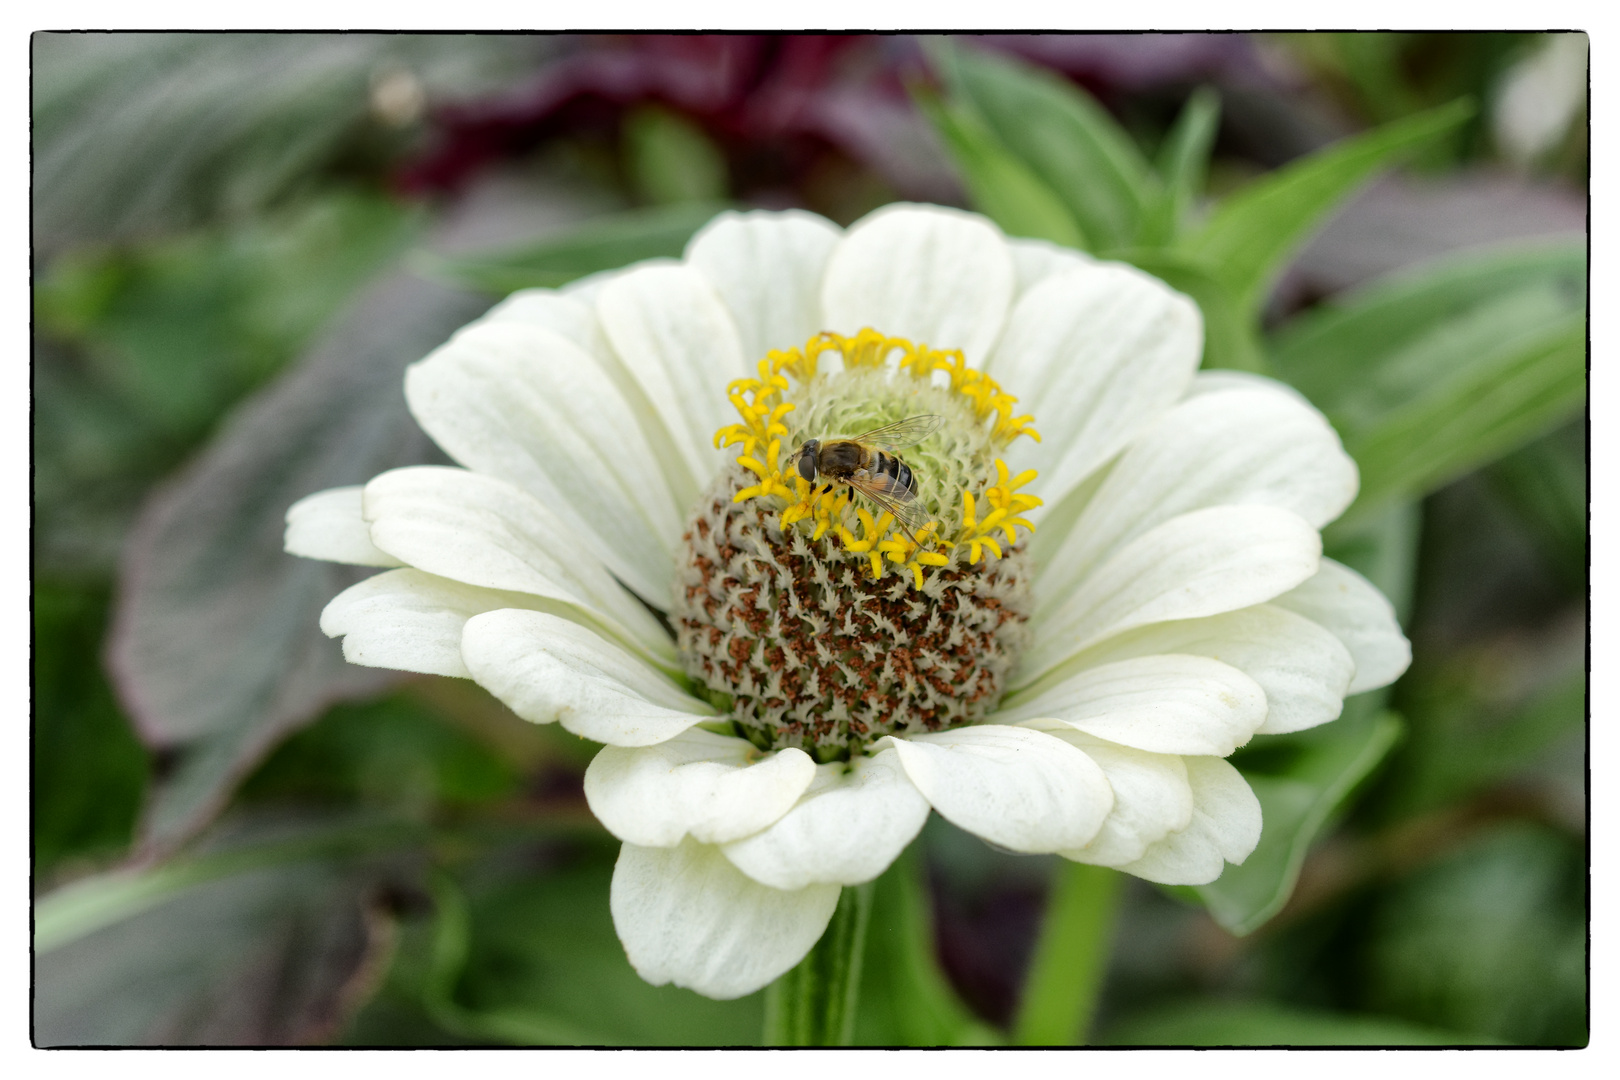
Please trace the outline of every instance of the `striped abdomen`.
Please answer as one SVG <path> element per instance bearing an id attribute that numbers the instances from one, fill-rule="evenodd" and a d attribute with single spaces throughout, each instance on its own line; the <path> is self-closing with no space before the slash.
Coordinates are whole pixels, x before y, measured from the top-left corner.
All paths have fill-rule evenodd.
<path id="1" fill-rule="evenodd" d="M 874 461 L 869 470 L 875 475 L 884 475 L 892 480 L 896 488 L 910 496 L 915 497 L 912 470 L 896 456 L 880 451 L 873 451 Z"/>

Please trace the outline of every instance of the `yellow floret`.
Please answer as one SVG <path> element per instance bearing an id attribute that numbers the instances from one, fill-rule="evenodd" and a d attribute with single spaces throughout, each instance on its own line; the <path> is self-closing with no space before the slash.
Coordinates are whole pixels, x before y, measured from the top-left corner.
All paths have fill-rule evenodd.
<path id="1" fill-rule="evenodd" d="M 737 462 L 760 481 L 737 492 L 734 501 L 765 497 L 782 500 L 779 527 L 784 530 L 809 521 L 811 542 L 819 542 L 831 530 L 848 552 L 866 555 L 874 579 L 882 577 L 885 559 L 910 570 L 915 588 L 925 585 L 924 567 L 948 567 L 952 549 L 965 550 L 969 565 L 977 565 L 987 553 L 1001 559 L 1004 548 L 990 534 L 999 529 L 1009 546 L 1018 543 L 1018 526 L 1033 534 L 1034 526 L 1020 514 L 1042 504 L 1040 498 L 1018 491 L 1037 477 L 1034 469 L 1011 476 L 1003 460 L 996 460 L 996 478 L 975 491 L 965 486 L 961 492 L 963 510 L 961 531 L 954 538 L 937 535 L 938 522 L 932 520 L 912 537 L 885 511 L 876 521 L 845 486 L 823 495 L 790 466 L 783 471 L 780 441 L 790 433 L 782 419 L 797 406 L 786 398 L 795 381 L 802 386 L 818 377 L 821 355 L 836 351 L 846 370 L 883 367 L 898 353 L 898 370 L 929 383 L 937 371 L 946 375 L 951 390 L 969 402 L 975 416 L 987 423 L 991 437 L 1004 446 L 1024 434 L 1039 442 L 1032 415 L 1012 415 L 1016 399 L 983 372 L 969 367 L 961 350 L 940 350 L 865 328 L 850 337 L 824 331 L 808 340 L 802 349 L 772 350 L 756 365 L 758 377 L 733 380 L 725 389 L 742 422 L 718 429 L 713 442 L 718 449 L 742 444 Z M 852 507 L 861 530 L 859 538 L 849 527 L 848 512 Z M 977 516 L 981 499 L 989 511 L 982 519 Z"/>

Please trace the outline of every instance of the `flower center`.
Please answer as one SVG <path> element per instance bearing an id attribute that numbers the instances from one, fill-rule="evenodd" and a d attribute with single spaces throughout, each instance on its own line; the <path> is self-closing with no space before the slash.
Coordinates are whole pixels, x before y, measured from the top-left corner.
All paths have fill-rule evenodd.
<path id="1" fill-rule="evenodd" d="M 797 745 L 822 761 L 843 757 L 883 735 L 934 731 L 976 722 L 994 705 L 1028 634 L 1025 625 L 1032 603 L 1026 537 L 1034 528 L 1021 515 L 1042 501 L 1020 490 L 1036 477 L 1033 470 L 1012 476 L 998 453 L 1020 434 L 1040 438 L 993 379 L 967 367 L 960 352 L 936 350 L 866 329 L 850 338 L 823 332 L 800 349 L 772 352 L 758 364 L 759 376 L 727 387 L 742 422 L 717 431 L 716 445 L 741 444 L 741 454 L 718 473 L 689 519 L 671 612 L 684 666 L 741 734 L 765 750 Z M 866 433 L 900 423 L 914 442 Z"/>

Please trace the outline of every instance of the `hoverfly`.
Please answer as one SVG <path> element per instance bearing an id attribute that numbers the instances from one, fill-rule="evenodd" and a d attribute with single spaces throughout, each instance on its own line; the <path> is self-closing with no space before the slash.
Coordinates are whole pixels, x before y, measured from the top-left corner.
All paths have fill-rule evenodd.
<path id="1" fill-rule="evenodd" d="M 922 441 L 941 426 L 941 416 L 928 414 L 906 418 L 871 430 L 848 439 L 826 440 L 808 439 L 793 454 L 798 474 L 813 486 L 819 477 L 827 481 L 820 493 L 825 494 L 836 483 L 844 483 L 864 495 L 893 516 L 915 544 L 918 530 L 927 522 L 927 515 L 916 500 L 913 472 L 894 452 Z"/>

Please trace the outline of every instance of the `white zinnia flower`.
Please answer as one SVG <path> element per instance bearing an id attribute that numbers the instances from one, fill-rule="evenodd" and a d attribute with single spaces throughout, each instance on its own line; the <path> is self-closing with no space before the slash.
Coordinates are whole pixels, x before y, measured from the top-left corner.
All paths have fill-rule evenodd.
<path id="1" fill-rule="evenodd" d="M 1255 795 L 1224 758 L 1256 734 L 1296 731 L 1336 718 L 1346 695 L 1389 683 L 1410 658 L 1388 602 L 1357 573 L 1321 557 L 1318 531 L 1355 497 L 1357 472 L 1325 419 L 1290 389 L 1257 377 L 1198 374 L 1202 325 L 1194 304 L 1144 273 L 1037 242 L 1009 240 L 981 216 L 935 207 L 889 206 L 844 231 L 807 212 L 723 214 L 698 234 L 680 263 L 658 260 L 508 299 L 407 372 L 406 393 L 415 419 L 463 468 L 411 467 L 307 498 L 288 511 L 287 551 L 310 557 L 391 568 L 334 598 L 320 621 L 354 663 L 475 679 L 520 715 L 606 744 L 585 775 L 591 809 L 623 843 L 611 890 L 612 915 L 631 962 L 643 978 L 726 999 L 759 989 L 793 966 L 821 936 L 843 887 L 876 878 L 917 834 L 930 809 L 999 847 L 1111 866 L 1160 883 L 1207 883 L 1255 849 L 1262 823 Z M 921 412 L 944 418 L 937 433 L 903 452 L 931 524 L 914 539 L 843 488 L 818 497 L 795 473 L 790 451 L 806 438 L 846 435 Z"/>

